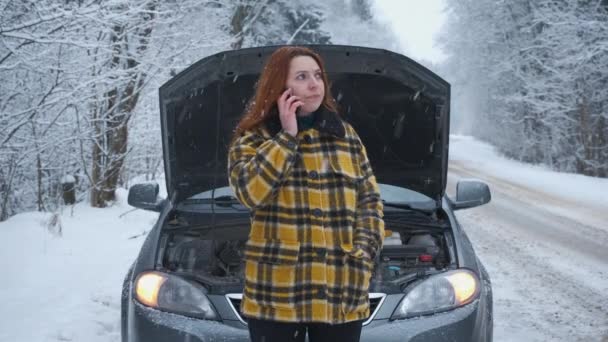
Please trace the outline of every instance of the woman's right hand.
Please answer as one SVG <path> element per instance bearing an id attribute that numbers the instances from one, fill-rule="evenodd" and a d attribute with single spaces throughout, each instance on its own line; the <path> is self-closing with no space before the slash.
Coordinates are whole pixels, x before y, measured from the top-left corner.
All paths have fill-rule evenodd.
<path id="1" fill-rule="evenodd" d="M 297 96 L 292 96 L 292 91 L 290 87 L 280 96 L 277 102 L 281 124 L 283 129 L 290 134 L 295 137 L 297 134 L 298 130 L 297 126 L 296 111 L 298 107 L 304 104 Z"/>

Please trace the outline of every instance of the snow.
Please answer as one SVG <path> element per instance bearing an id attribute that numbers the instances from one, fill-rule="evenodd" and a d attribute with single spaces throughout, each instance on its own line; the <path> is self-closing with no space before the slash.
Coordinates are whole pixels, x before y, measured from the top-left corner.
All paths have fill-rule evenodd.
<path id="1" fill-rule="evenodd" d="M 541 165 L 531 165 L 508 159 L 498 153 L 492 145 L 481 142 L 469 136 L 450 135 L 450 169 L 459 169 L 462 165 L 469 169 L 474 169 L 486 175 L 489 182 L 496 181 L 515 191 L 519 191 L 523 199 L 527 199 L 532 205 L 540 206 L 558 215 L 563 215 L 608 231 L 608 213 L 604 208 L 608 203 L 608 179 L 604 179 L 575 174 L 554 172 Z M 525 189 L 533 189 L 536 194 L 531 194 Z"/>
<path id="2" fill-rule="evenodd" d="M 117 190 L 118 199 L 113 206 L 104 209 L 92 208 L 83 202 L 63 209 L 58 221 L 61 226 L 61 236 L 49 232 L 49 223 L 53 215 L 49 213 L 30 212 L 17 215 L 0 224 L 0 241 L 4 242 L 0 252 L 0 265 L 3 270 L 3 285 L 0 291 L 0 326 L 0 341 L 120 341 L 120 298 L 123 278 L 138 253 L 145 236 L 140 234 L 148 231 L 157 218 L 158 214 L 139 210 L 130 212 L 132 208 L 126 204 L 126 189 Z"/>
<path id="3" fill-rule="evenodd" d="M 74 177 L 71 175 L 66 175 L 61 178 L 61 182 L 62 184 L 71 183 L 75 183 L 76 181 L 75 177 Z"/>
<path id="4" fill-rule="evenodd" d="M 578 201 L 583 205 L 594 205 L 599 202 L 608 203 L 608 179 L 601 179 L 577 174 L 553 172 L 546 167 L 526 164 L 508 159 L 498 154 L 493 146 L 469 136 L 450 135 L 450 160 L 457 160 L 466 161 L 469 167 L 484 171 L 523 185 L 562 197 Z"/>
<path id="5" fill-rule="evenodd" d="M 494 339 L 500 342 L 533 341 L 608 341 L 608 249 L 608 201 L 602 200 L 608 190 L 607 180 L 577 175 L 553 172 L 541 166 L 527 165 L 500 157 L 491 146 L 468 137 L 450 136 L 451 157 L 448 188 L 454 188 L 456 181 L 463 178 L 478 178 L 488 184 L 493 198 L 489 204 L 476 208 L 456 212 L 457 217 L 472 242 L 478 256 L 486 267 L 492 280 L 494 297 Z"/>
<path id="6" fill-rule="evenodd" d="M 158 217 L 156 213 L 133 209 L 126 204 L 127 190 L 118 189 L 116 203 L 105 209 L 92 208 L 85 203 L 65 207 L 59 214 L 32 212 L 19 214 L 0 224 L 0 241 L 4 242 L 0 251 L 0 265 L 3 271 L 3 285 L 0 291 L 0 342 L 29 341 L 120 341 L 120 300 L 123 278 L 138 253 L 146 233 Z M 595 275 L 592 268 L 586 269 L 591 283 L 587 286 L 582 286 L 573 281 L 578 272 L 576 266 L 566 261 L 556 261 L 552 264 L 542 263 L 547 259 L 557 260 L 562 255 L 570 253 L 556 244 L 544 248 L 538 240 L 528 239 L 523 232 L 515 238 L 509 236 L 512 249 L 509 257 L 516 258 L 522 255 L 532 261 L 531 273 L 514 278 L 517 273 L 518 261 L 510 261 L 495 252 L 502 247 L 493 236 L 516 234 L 505 227 L 506 223 L 479 215 L 479 208 L 458 212 L 464 226 L 470 227 L 468 233 L 493 279 L 496 317 L 495 341 L 550 341 L 560 332 L 568 337 L 569 329 L 581 329 L 581 335 L 592 338 L 608 331 L 606 327 L 593 322 L 569 324 L 579 316 L 586 317 L 598 316 L 598 311 L 592 308 L 579 309 L 573 302 L 588 293 L 592 295 L 599 291 L 608 291 L 605 273 Z M 450 144 L 451 161 L 457 169 L 461 165 L 480 170 L 513 187 L 522 186 L 583 206 L 594 206 L 606 202 L 605 195 L 608 191 L 608 180 L 553 172 L 542 167 L 525 165 L 500 156 L 489 146 L 466 136 L 452 136 Z M 553 292 L 541 290 L 543 285 L 562 282 L 571 289 L 572 296 L 558 299 Z M 567 270 L 571 276 L 546 271 L 547 267 Z M 536 287 L 528 293 L 520 288 L 521 281 Z M 564 310 L 562 301 L 571 306 Z M 600 228 L 607 229 L 604 221 Z M 534 272 L 542 274 L 538 279 Z"/>

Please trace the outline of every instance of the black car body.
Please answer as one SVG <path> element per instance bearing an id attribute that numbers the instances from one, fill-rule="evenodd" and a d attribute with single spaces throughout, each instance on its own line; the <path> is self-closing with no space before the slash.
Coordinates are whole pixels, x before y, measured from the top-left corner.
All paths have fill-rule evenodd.
<path id="1" fill-rule="evenodd" d="M 455 215 L 454 210 L 477 206 L 490 201 L 490 191 L 484 183 L 472 180 L 458 182 L 455 200 L 446 195 L 449 136 L 450 85 L 438 76 L 407 57 L 386 50 L 348 46 L 325 45 L 311 47 L 324 58 L 333 93 L 343 116 L 357 131 L 365 145 L 385 203 L 385 226 L 390 234 L 377 258 L 370 290 L 371 315 L 364 324 L 361 341 L 492 341 L 492 283 Z M 263 47 L 224 52 L 204 58 L 160 87 L 160 96 L 163 148 L 168 198 L 158 199 L 158 184 L 140 184 L 130 188 L 129 203 L 137 207 L 160 212 L 159 219 L 148 235 L 124 282 L 122 302 L 122 340 L 131 342 L 148 341 L 248 341 L 248 332 L 245 319 L 238 314 L 243 282 L 242 248 L 248 237 L 250 221 L 249 211 L 235 200 L 227 183 L 227 148 L 234 128 L 254 90 L 254 85 L 266 59 L 277 47 Z"/>

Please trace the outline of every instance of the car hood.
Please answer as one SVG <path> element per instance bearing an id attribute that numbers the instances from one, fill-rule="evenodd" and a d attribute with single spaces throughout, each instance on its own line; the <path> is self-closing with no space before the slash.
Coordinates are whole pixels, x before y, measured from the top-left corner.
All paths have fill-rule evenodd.
<path id="1" fill-rule="evenodd" d="M 340 115 L 354 127 L 363 141 L 378 182 L 407 188 L 429 196 L 440 205 L 446 186 L 448 156 L 450 85 L 431 71 L 405 56 L 382 49 L 334 45 L 307 45 L 324 57 L 333 95 L 338 103 Z M 254 85 L 267 58 L 277 47 L 270 46 L 221 52 L 202 59 L 177 75 L 160 87 L 159 93 L 164 161 L 167 191 L 171 201 L 178 202 L 195 194 L 228 185 L 227 160 L 228 146 L 235 127 L 254 91 Z"/>

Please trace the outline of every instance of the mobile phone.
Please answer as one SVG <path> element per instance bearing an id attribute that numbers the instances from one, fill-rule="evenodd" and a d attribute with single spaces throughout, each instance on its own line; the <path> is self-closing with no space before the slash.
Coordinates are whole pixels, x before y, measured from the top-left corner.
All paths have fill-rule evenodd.
<path id="1" fill-rule="evenodd" d="M 296 109 L 295 114 L 298 115 L 301 113 L 301 106 L 298 106 Z M 293 96 L 295 95 L 292 94 L 288 94 L 287 98 L 285 99 L 287 100 Z M 283 91 L 285 91 L 289 88 L 285 88 L 285 90 Z"/>

